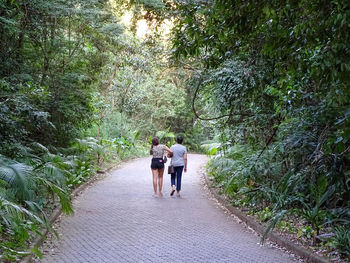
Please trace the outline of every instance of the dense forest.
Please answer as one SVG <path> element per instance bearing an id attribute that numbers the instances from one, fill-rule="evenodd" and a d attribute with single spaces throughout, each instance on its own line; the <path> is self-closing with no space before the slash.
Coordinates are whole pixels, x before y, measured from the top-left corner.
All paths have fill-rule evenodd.
<path id="1" fill-rule="evenodd" d="M 268 221 L 269 229 L 276 226 L 296 233 L 299 238 L 308 237 L 316 247 L 322 243 L 329 247 L 337 247 L 345 256 L 350 257 L 350 170 L 350 54 L 350 1 L 229 1 L 217 0 L 209 3 L 190 3 L 178 6 L 181 14 L 174 31 L 174 56 L 179 59 L 186 59 L 201 70 L 193 75 L 193 108 L 197 118 L 211 122 L 215 129 L 216 140 L 207 146 L 210 154 L 215 155 L 209 167 L 209 171 L 232 199 L 233 205 L 247 207 L 263 221 Z M 302 222 L 301 226 L 295 226 L 294 222 Z"/>
<path id="2" fill-rule="evenodd" d="M 164 142 L 173 142 L 175 133 L 193 134 L 187 141 L 191 150 L 198 150 L 202 126 L 193 126 L 195 119 L 187 105 L 189 101 L 184 83 L 187 73 L 169 66 L 166 58 L 167 44 L 156 31 L 147 38 L 142 39 L 136 35 L 138 17 L 134 16 L 129 4 L 110 1 L 79 0 L 63 1 L 30 0 L 26 1 L 1 1 L 0 3 L 0 196 L 0 261 L 13 260 L 27 253 L 28 241 L 43 227 L 50 228 L 47 218 L 60 200 L 64 213 L 72 213 L 70 191 L 87 180 L 99 170 L 103 170 L 106 164 L 134 156 L 144 155 L 149 146 L 148 137 L 156 135 Z M 131 13 L 131 21 L 123 22 L 123 14 Z M 39 253 L 35 247 L 34 252 Z"/>
<path id="3" fill-rule="evenodd" d="M 192 151 L 205 151 L 212 157 L 207 167 L 209 173 L 235 206 L 247 208 L 270 228 L 278 228 L 329 252 L 336 251 L 344 258 L 350 256 L 350 15 L 350 2 L 341 0 L 305 1 L 236 1 L 210 0 L 206 1 L 116 0 L 0 0 L 0 260 L 14 261 L 29 253 L 41 254 L 37 247 L 28 252 L 30 241 L 43 227 L 50 228 L 48 217 L 59 202 L 66 214 L 72 213 L 70 192 L 107 165 L 130 157 L 144 155 L 149 147 L 149 137 L 157 135 L 163 143 L 172 143 L 176 134 L 184 134 L 186 146 Z M 147 25 L 141 37 L 141 21 Z"/>

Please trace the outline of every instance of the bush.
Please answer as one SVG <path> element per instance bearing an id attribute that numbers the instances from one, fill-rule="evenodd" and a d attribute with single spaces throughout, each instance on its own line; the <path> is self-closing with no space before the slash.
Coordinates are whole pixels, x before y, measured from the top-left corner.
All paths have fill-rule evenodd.
<path id="1" fill-rule="evenodd" d="M 345 256 L 350 257 L 350 231 L 349 227 L 341 226 L 334 228 L 335 233 L 334 244 L 337 249 Z"/>

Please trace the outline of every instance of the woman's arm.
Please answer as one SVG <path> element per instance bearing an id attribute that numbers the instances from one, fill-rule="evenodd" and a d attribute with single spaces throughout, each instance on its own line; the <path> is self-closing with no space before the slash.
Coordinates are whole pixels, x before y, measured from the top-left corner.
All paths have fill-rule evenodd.
<path id="1" fill-rule="evenodd" d="M 168 151 L 167 157 L 170 158 L 174 157 L 173 156 L 173 151 L 166 146 L 165 147 L 164 149 L 167 151 Z"/>
<path id="2" fill-rule="evenodd" d="M 173 151 L 169 148 L 166 146 L 164 146 L 164 148 L 167 152 L 168 150 L 168 153 L 173 154 Z"/>
<path id="3" fill-rule="evenodd" d="M 187 153 L 185 153 L 184 156 L 184 165 L 185 163 L 184 168 L 184 172 L 187 172 Z"/>

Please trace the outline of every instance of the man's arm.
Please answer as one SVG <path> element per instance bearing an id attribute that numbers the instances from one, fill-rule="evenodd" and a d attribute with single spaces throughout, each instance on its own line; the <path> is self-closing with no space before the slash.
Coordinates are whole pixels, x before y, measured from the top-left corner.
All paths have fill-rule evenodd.
<path id="1" fill-rule="evenodd" d="M 184 164 L 185 162 L 184 167 L 184 172 L 187 172 L 187 153 L 185 153 L 184 156 Z"/>

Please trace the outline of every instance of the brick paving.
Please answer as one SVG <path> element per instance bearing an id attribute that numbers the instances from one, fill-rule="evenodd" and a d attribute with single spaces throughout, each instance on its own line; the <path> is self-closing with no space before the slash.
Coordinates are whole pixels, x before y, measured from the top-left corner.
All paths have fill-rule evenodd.
<path id="1" fill-rule="evenodd" d="M 150 158 L 139 159 L 125 164 L 111 173 L 111 175 L 95 183 L 74 200 L 75 212 L 74 216 L 62 216 L 59 221 L 57 229 L 61 239 L 49 238 L 43 246 L 44 258 L 40 262 L 133 262 L 156 263 L 185 262 L 260 262 L 279 263 L 297 262 L 289 254 L 267 245 L 263 246 L 259 245 L 260 238 L 254 233 L 238 222 L 233 216 L 226 212 L 212 199 L 204 186 L 199 170 L 207 160 L 203 155 L 189 154 L 189 171 L 183 175 L 182 198 L 170 197 L 170 175 L 164 174 L 164 198 L 153 198 L 152 177 L 150 169 Z"/>

